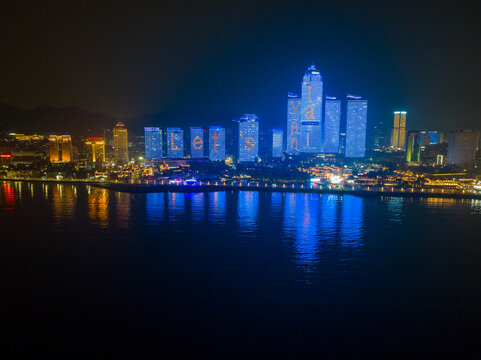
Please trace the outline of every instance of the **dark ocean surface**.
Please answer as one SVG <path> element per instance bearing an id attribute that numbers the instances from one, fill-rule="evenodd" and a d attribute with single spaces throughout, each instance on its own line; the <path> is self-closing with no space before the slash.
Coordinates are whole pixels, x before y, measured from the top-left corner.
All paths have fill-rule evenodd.
<path id="1" fill-rule="evenodd" d="M 348 195 L 255 192 L 169 193 L 128 194 L 82 185 L 0 182 L 0 224 L 2 353 L 125 354 L 169 353 L 197 355 L 210 354 L 223 356 L 286 357 L 309 354 L 332 357 L 371 357 L 390 358 L 400 354 L 425 357 L 464 354 L 479 355 L 481 343 L 481 200 L 421 199 L 392 197 L 364 198 Z"/>

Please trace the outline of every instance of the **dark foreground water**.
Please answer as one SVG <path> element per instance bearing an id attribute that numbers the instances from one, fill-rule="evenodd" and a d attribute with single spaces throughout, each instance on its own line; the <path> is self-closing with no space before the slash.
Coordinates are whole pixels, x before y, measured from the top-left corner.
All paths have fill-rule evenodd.
<path id="1" fill-rule="evenodd" d="M 184 353 L 291 357 L 303 353 L 347 357 L 391 357 L 402 354 L 422 356 L 445 355 L 476 350 L 478 355 L 481 342 L 481 202 L 476 200 L 389 198 L 361 198 L 353 196 L 243 192 L 184 194 L 162 193 L 140 194 L 117 193 L 82 185 L 0 182 L 1 272 L 1 303 L 2 353 L 21 352 L 66 352 L 72 355 L 84 352 Z"/>

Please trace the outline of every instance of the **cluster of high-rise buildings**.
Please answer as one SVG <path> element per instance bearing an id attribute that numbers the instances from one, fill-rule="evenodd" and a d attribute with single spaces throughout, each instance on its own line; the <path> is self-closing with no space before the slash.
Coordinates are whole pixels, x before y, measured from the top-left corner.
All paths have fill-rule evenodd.
<path id="1" fill-rule="evenodd" d="M 313 64 L 304 74 L 301 89 L 301 96 L 289 92 L 287 102 L 287 131 L 286 154 L 313 153 L 340 154 L 352 158 L 359 158 L 365 156 L 366 143 L 367 115 L 368 101 L 359 96 L 347 94 L 346 117 L 342 116 L 342 101 L 332 96 L 324 96 L 322 76 Z"/>
<path id="2" fill-rule="evenodd" d="M 390 149 L 406 152 L 406 162 L 410 164 L 419 164 L 421 161 L 421 150 L 427 146 L 448 143 L 447 152 L 447 156 L 444 154 L 438 154 L 436 160 L 436 165 L 442 165 L 445 163 L 452 165 L 463 165 L 468 166 L 474 163 L 479 143 L 480 131 L 466 130 L 456 130 L 449 132 L 447 139 L 442 132 L 434 130 L 423 131 L 417 130 L 406 131 L 406 125 L 407 111 L 394 111 L 393 127 L 391 133 Z"/>
<path id="3" fill-rule="evenodd" d="M 309 66 L 302 79 L 300 96 L 294 93 L 287 93 L 287 104 L 286 121 L 284 129 L 276 128 L 269 130 L 269 134 L 260 133 L 259 118 L 254 114 L 244 114 L 234 121 L 233 135 L 226 139 L 226 128 L 219 126 L 211 126 L 207 128 L 191 127 L 185 132 L 183 128 L 171 127 L 164 129 L 157 127 L 144 127 L 145 153 L 145 160 L 153 163 L 157 160 L 168 159 L 203 159 L 207 158 L 211 161 L 226 161 L 227 152 L 238 163 L 258 161 L 262 149 L 263 157 L 267 148 L 270 159 L 279 159 L 285 155 L 312 154 L 335 154 L 350 158 L 365 158 L 366 146 L 368 101 L 359 96 L 348 94 L 345 100 L 332 96 L 325 95 L 321 73 L 314 64 Z M 479 138 L 479 132 L 467 130 L 453 131 L 446 140 L 442 138 L 443 134 L 436 131 L 407 131 L 407 111 L 395 111 L 391 133 L 390 149 L 397 151 L 405 151 L 406 161 L 411 164 L 419 163 L 421 152 L 426 146 L 449 141 L 449 148 L 446 155 L 440 155 L 437 161 L 438 166 L 447 163 L 456 165 L 473 163 Z M 120 165 L 129 163 L 129 148 L 127 127 L 120 121 L 113 129 L 113 152 L 111 162 Z M 50 161 L 54 163 L 70 162 L 72 158 L 72 147 L 70 135 L 50 135 Z M 94 164 L 104 164 L 106 157 L 105 138 L 90 138 L 86 141 L 88 161 Z M 226 148 L 227 142 L 229 146 L 228 152 Z"/>
<path id="4" fill-rule="evenodd" d="M 281 158 L 284 154 L 295 155 L 303 153 L 312 154 L 340 154 L 347 157 L 360 158 L 365 157 L 368 101 L 358 96 L 347 95 L 346 116 L 342 117 L 342 107 L 341 100 L 330 96 L 324 98 L 322 76 L 313 64 L 305 73 L 301 86 L 301 96 L 288 92 L 287 111 L 286 138 L 283 130 L 279 128 L 271 129 L 268 137 L 270 158 Z M 234 156 L 237 162 L 255 162 L 259 156 L 260 139 L 259 132 L 259 118 L 254 114 L 244 114 L 241 118 L 235 121 L 234 142 Z M 189 128 L 189 144 L 187 148 L 190 153 L 190 158 L 201 158 L 206 156 L 213 161 L 221 161 L 226 159 L 226 146 L 225 131 L 223 127 L 214 126 L 209 128 L 207 133 L 206 150 L 204 148 L 204 129 L 196 127 Z M 156 127 L 146 127 L 145 132 L 145 152 L 147 160 L 154 160 L 163 158 L 163 130 Z M 175 159 L 184 158 L 184 131 L 179 128 L 166 128 L 166 158 Z"/>

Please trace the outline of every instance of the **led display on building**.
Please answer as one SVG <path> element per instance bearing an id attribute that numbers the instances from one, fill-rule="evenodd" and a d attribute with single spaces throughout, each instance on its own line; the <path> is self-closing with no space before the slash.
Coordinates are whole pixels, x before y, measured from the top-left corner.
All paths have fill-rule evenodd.
<path id="1" fill-rule="evenodd" d="M 289 93 L 287 103 L 287 128 L 286 151 L 289 154 L 298 154 L 300 149 L 299 150 L 300 134 L 300 106 L 301 100 L 297 94 Z"/>
<path id="2" fill-rule="evenodd" d="M 190 140 L 191 158 L 203 158 L 204 156 L 204 144 L 203 129 L 199 127 L 190 127 Z"/>
<path id="3" fill-rule="evenodd" d="M 184 143 L 183 130 L 179 128 L 167 128 L 167 157 L 170 159 L 176 159 L 184 157 Z"/>
<path id="4" fill-rule="evenodd" d="M 209 129 L 209 160 L 214 161 L 224 161 L 226 156 L 225 155 L 225 128 L 216 126 L 211 126 Z"/>
<path id="5" fill-rule="evenodd" d="M 320 72 L 316 69 L 315 65 L 311 65 L 305 73 L 303 78 L 302 87 L 301 112 L 300 117 L 301 124 L 300 133 L 300 151 L 307 153 L 321 153 L 321 126 L 323 86 L 322 79 Z"/>
<path id="6" fill-rule="evenodd" d="M 238 162 L 247 162 L 256 161 L 258 157 L 259 151 L 259 126 L 258 117 L 253 114 L 244 114 L 238 122 L 237 133 L 237 154 Z"/>

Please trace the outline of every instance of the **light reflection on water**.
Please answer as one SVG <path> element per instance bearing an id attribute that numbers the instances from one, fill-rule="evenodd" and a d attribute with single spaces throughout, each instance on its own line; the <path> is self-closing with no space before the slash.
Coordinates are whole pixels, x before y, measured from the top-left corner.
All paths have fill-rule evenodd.
<path id="1" fill-rule="evenodd" d="M 216 223 L 225 223 L 226 209 L 226 192 L 212 192 L 208 194 L 208 219 Z"/>
<path id="2" fill-rule="evenodd" d="M 96 224 L 100 227 L 107 227 L 109 219 L 109 208 L 108 210 L 109 203 L 109 199 L 108 190 L 104 189 L 93 188 L 89 187 L 88 192 L 88 214 L 91 221 Z"/>
<path id="3" fill-rule="evenodd" d="M 238 207 L 237 211 L 238 215 L 238 219 L 239 229 L 241 233 L 254 233 L 258 226 L 258 209 L 259 193 L 251 191 L 239 191 L 237 201 Z"/>
<path id="4" fill-rule="evenodd" d="M 288 250 L 296 267 L 306 273 L 314 271 L 321 260 L 334 257 L 340 260 L 353 259 L 365 243 L 365 205 L 376 203 L 382 210 L 382 219 L 376 220 L 404 224 L 408 210 L 412 206 L 428 210 L 445 209 L 459 212 L 457 205 L 463 206 L 467 215 L 477 216 L 481 214 L 481 201 L 438 198 L 426 198 L 420 199 L 393 197 L 385 197 L 376 200 L 347 195 L 287 193 L 267 193 L 251 191 L 196 193 L 162 193 L 132 194 L 112 191 L 89 186 L 53 183 L 46 184 L 13 182 L 2 182 L 0 189 L 0 211 L 13 211 L 25 202 L 34 201 L 47 205 L 55 228 L 68 226 L 76 221 L 77 217 L 85 216 L 91 224 L 107 232 L 115 228 L 127 229 L 144 221 L 143 227 L 164 226 L 175 226 L 176 231 L 184 231 L 186 226 L 214 226 L 227 230 L 238 229 L 240 237 L 256 237 L 259 242 L 266 241 L 261 233 L 270 236 L 269 241 L 275 240 L 278 245 Z M 139 217 L 139 213 L 132 213 L 133 206 L 145 215 Z M 228 237 L 224 241 L 236 241 Z"/>
<path id="5" fill-rule="evenodd" d="M 204 220 L 205 214 L 205 193 L 193 193 L 191 194 L 186 194 L 187 199 L 190 200 L 191 215 L 192 219 L 194 222 L 198 222 Z"/>

